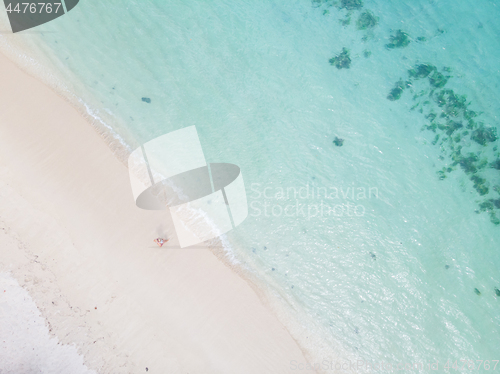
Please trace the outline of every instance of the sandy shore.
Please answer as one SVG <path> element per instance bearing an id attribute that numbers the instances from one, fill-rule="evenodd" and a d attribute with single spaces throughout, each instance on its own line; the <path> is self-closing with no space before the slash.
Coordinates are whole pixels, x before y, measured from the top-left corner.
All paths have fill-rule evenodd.
<path id="1" fill-rule="evenodd" d="M 38 81 L 24 73 L 6 58 L 0 54 L 0 214 L 0 272 L 8 272 L 29 292 L 46 321 L 51 333 L 63 344 L 75 344 L 87 367 L 102 373 L 147 373 L 292 373 L 290 361 L 306 362 L 298 346 L 282 325 L 261 302 L 251 287 L 205 247 L 177 249 L 174 242 L 160 249 L 151 241 L 157 236 L 171 234 L 165 212 L 139 210 L 133 203 L 126 167 L 116 159 L 100 137 L 72 106 Z"/>

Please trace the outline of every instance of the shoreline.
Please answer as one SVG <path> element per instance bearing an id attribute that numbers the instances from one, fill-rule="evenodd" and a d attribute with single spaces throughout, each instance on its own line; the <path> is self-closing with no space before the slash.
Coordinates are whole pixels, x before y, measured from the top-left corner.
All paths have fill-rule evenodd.
<path id="1" fill-rule="evenodd" d="M 42 45 L 45 41 L 41 38 L 35 40 L 36 34 L 29 37 L 23 34 L 19 35 L 7 34 L 3 36 L 0 33 L 0 54 L 7 58 L 19 69 L 24 73 L 48 87 L 54 93 L 72 106 L 96 132 L 111 151 L 124 165 L 128 165 L 128 159 L 133 147 L 118 133 L 113 129 L 113 125 L 119 125 L 120 120 L 113 116 L 111 116 L 104 111 L 99 111 L 91 108 L 94 103 L 86 103 L 83 99 L 73 92 L 76 88 L 68 86 L 68 79 L 64 79 L 58 71 L 58 67 L 53 64 L 47 57 L 38 45 Z M 0 15 L 0 28 L 9 28 L 8 21 L 2 20 Z M 12 37 L 17 39 L 8 39 Z M 94 97 L 90 98 L 95 101 Z"/>
<path id="2" fill-rule="evenodd" d="M 151 372 L 177 372 L 184 370 L 209 373 L 214 372 L 289 372 L 291 360 L 307 362 L 297 344 L 281 323 L 263 304 L 251 286 L 225 265 L 206 246 L 181 250 L 171 248 L 175 243 L 156 249 L 151 239 L 170 230 L 164 212 L 142 211 L 135 206 L 130 192 L 127 169 L 113 154 L 101 137 L 72 106 L 46 86 L 23 71 L 4 56 L 0 54 L 0 68 L 4 85 L 1 112 L 6 114 L 0 125 L 1 200 L 2 224 L 21 250 L 3 249 L 1 270 L 9 272 L 30 294 L 61 344 L 75 343 L 89 368 L 103 373 L 141 371 L 147 366 Z"/>
<path id="3" fill-rule="evenodd" d="M 237 259 L 230 244 L 225 244 L 226 238 L 216 238 L 207 243 L 209 249 L 215 257 L 247 284 L 257 296 L 259 300 L 284 327 L 298 346 L 304 356 L 304 363 L 327 359 L 332 360 L 340 357 L 356 359 L 346 352 L 337 341 L 334 349 L 326 342 L 326 338 L 317 331 L 313 334 L 309 328 L 316 329 L 314 321 L 305 315 L 299 316 L 296 312 L 296 305 L 281 294 L 278 284 L 268 284 L 250 268 Z M 35 67 L 44 65 L 27 55 L 26 50 L 30 50 L 29 45 L 20 43 L 9 43 L 5 41 L 3 48 L 0 48 L 0 55 L 6 58 L 25 74 L 49 88 L 49 90 L 72 107 L 94 131 L 100 139 L 121 164 L 127 167 L 131 147 L 110 125 L 94 114 L 92 108 L 64 84 L 62 77 L 57 77 L 56 66 L 52 70 L 45 66 L 41 69 Z M 43 54 L 38 49 L 35 54 L 36 58 L 44 59 Z M 106 118 L 106 121 L 118 121 L 118 119 Z M 245 262 L 252 261 L 243 254 Z M 51 66 L 50 60 L 41 61 Z"/>

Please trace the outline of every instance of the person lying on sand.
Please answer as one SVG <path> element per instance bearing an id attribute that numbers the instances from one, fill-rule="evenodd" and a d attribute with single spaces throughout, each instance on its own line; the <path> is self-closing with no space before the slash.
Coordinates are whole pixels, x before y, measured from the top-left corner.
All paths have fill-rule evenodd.
<path id="1" fill-rule="evenodd" d="M 164 243 L 168 242 L 169 240 L 170 239 L 166 239 L 158 238 L 153 241 L 157 243 L 159 247 L 162 247 Z"/>

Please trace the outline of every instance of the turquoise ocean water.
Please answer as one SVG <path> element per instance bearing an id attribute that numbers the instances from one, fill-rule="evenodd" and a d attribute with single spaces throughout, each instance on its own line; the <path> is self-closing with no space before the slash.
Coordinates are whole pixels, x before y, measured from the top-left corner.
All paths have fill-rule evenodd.
<path id="1" fill-rule="evenodd" d="M 83 1 L 67 15 L 20 37 L 40 64 L 31 68 L 57 71 L 56 77 L 93 118 L 119 157 L 125 160 L 127 152 L 160 134 L 196 124 L 207 161 L 236 163 L 242 169 L 250 210 L 245 222 L 222 238 L 227 251 L 259 287 L 274 310 L 318 368 L 331 373 L 331 360 L 363 359 L 375 363 L 439 363 L 439 371 L 458 360 L 458 369 L 449 372 L 466 372 L 460 360 L 480 360 L 500 360 L 500 290 L 500 208 L 500 154 L 498 148 L 499 113 L 500 5 L 494 1 L 338 1 L 232 1 L 190 2 L 178 1 Z M 338 68 L 328 62 L 344 50 L 349 54 L 350 67 Z M 406 372 L 432 372 L 427 366 Z M 342 146 L 334 145 L 335 138 L 344 139 Z M 1 36 L 8 44 L 16 39 Z"/>

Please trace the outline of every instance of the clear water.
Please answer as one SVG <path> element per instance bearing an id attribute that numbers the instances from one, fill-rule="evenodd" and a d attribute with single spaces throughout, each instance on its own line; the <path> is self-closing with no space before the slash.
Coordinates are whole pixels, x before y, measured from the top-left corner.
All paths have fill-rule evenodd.
<path id="1" fill-rule="evenodd" d="M 208 162 L 230 162 L 241 166 L 250 204 L 250 217 L 224 238 L 235 256 L 259 284 L 284 323 L 317 364 L 337 357 L 395 363 L 439 363 L 441 371 L 448 360 L 500 360 L 500 298 L 494 292 L 500 285 L 500 228 L 487 211 L 475 213 L 484 201 L 499 199 L 500 172 L 488 165 L 469 175 L 459 164 L 441 180 L 438 171 L 453 165 L 452 153 L 461 144 L 464 155 L 471 152 L 489 164 L 499 157 L 498 140 L 482 146 L 460 131 L 463 140 L 444 140 L 449 135 L 421 128 L 430 123 L 426 116 L 441 109 L 430 96 L 429 79 L 414 80 L 397 101 L 386 99 L 398 79 L 408 80 L 408 70 L 419 64 L 431 64 L 449 78 L 445 88 L 467 97 L 468 108 L 481 114 L 474 120 L 499 129 L 499 97 L 500 7 L 495 1 L 388 1 L 364 1 L 364 9 L 351 11 L 350 25 L 341 25 L 349 12 L 329 2 L 293 1 L 215 1 L 211 2 L 157 1 L 83 1 L 70 13 L 38 29 L 44 33 L 21 35 L 33 55 L 56 69 L 65 86 L 78 97 L 109 135 L 111 148 L 130 149 L 161 134 L 196 124 Z M 372 30 L 358 30 L 355 24 L 360 14 L 368 8 L 380 20 Z M 411 41 L 407 47 L 390 49 L 384 47 L 399 28 L 409 34 Z M 338 69 L 328 63 L 346 47 L 350 52 L 350 69 Z M 472 174 L 483 178 L 489 192 L 481 196 L 471 180 Z M 336 136 L 345 140 L 341 148 L 332 143 Z M 432 144 L 436 134 L 442 134 L 436 144 Z"/>

